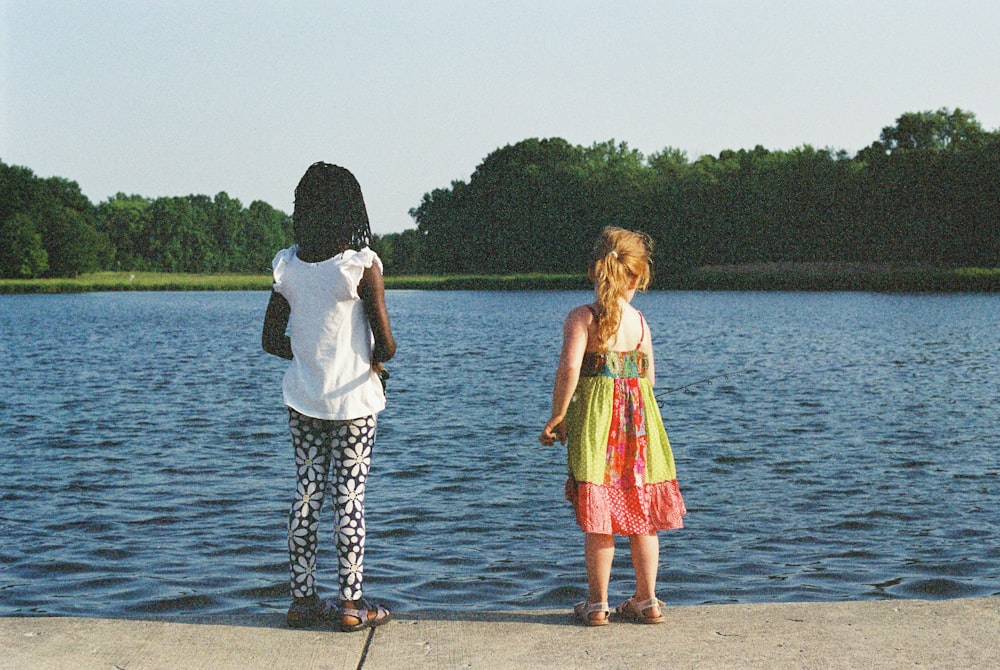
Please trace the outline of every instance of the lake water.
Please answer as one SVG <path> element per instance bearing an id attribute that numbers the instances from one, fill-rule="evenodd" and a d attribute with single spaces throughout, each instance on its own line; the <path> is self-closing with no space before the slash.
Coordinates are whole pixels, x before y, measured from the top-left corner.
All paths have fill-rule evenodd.
<path id="1" fill-rule="evenodd" d="M 653 330 L 661 405 L 689 511 L 684 530 L 662 533 L 659 596 L 669 604 L 982 596 L 1000 595 L 1000 297 L 984 295 L 909 296 L 854 293 L 729 293 L 657 292 L 636 297 Z M 0 615 L 174 616 L 282 611 L 287 607 L 286 517 L 295 482 L 280 385 L 285 362 L 262 353 L 258 339 L 267 293 L 122 293 L 0 297 L 0 358 L 5 389 L 0 398 Z M 540 447 L 536 437 L 547 415 L 564 314 L 589 299 L 585 292 L 388 292 L 388 302 L 400 350 L 390 366 L 389 408 L 382 414 L 369 488 L 368 594 L 398 610 L 564 608 L 585 596 L 581 535 L 563 498 L 564 449 Z M 614 601 L 632 593 L 627 544 L 620 540 L 612 584 Z M 321 558 L 320 583 L 333 584 L 333 561 Z M 320 546 L 332 552 L 329 512 Z"/>

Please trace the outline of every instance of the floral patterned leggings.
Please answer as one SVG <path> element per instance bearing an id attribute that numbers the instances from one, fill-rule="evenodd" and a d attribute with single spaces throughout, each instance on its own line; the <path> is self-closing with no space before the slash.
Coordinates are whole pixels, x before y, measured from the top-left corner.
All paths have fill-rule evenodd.
<path id="1" fill-rule="evenodd" d="M 339 595 L 342 600 L 359 600 L 363 590 L 363 563 L 365 540 L 364 493 L 376 431 L 376 418 L 372 416 L 346 421 L 322 420 L 303 415 L 289 407 L 289 423 L 297 469 L 297 492 L 289 516 L 288 538 L 292 594 L 295 598 L 314 595 L 319 518 L 325 495 L 329 491 L 333 494 L 337 516 L 335 533 L 338 556 Z M 335 478 L 332 487 L 327 485 L 332 473 Z"/>

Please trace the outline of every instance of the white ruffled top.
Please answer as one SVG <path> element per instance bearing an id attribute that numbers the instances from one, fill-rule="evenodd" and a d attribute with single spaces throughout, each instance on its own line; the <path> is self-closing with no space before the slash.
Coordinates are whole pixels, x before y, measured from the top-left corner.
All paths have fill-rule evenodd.
<path id="1" fill-rule="evenodd" d="M 288 328 L 293 356 L 282 383 L 285 404 L 309 417 L 332 420 L 348 420 L 376 414 L 385 408 L 385 397 L 382 385 L 371 364 L 374 339 L 357 289 L 365 269 L 377 262 L 380 271 L 383 266 L 377 254 L 367 247 L 359 251 L 350 249 L 319 263 L 304 262 L 296 256 L 297 246 L 278 252 L 273 261 L 274 290 L 286 298 L 291 308 Z"/>

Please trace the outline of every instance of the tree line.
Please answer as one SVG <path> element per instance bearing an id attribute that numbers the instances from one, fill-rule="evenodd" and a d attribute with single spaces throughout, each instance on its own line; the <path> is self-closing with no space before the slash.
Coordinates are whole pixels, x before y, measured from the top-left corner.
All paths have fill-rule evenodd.
<path id="1" fill-rule="evenodd" d="M 203 195 L 151 198 L 120 193 L 95 206 L 83 195 L 77 183 L 60 177 L 38 178 L 29 168 L 0 163 L 0 276 L 9 278 L 68 277 L 99 270 L 211 273 L 267 273 L 275 251 L 292 243 L 291 217 L 260 200 L 246 207 L 222 191 L 213 198 Z"/>
<path id="2" fill-rule="evenodd" d="M 669 147 L 648 157 L 614 140 L 582 147 L 557 138 L 527 140 L 495 150 L 481 162 L 469 179 L 427 193 L 410 212 L 416 228 L 375 237 L 373 244 L 391 274 L 442 274 L 579 273 L 586 269 L 590 243 L 607 224 L 644 230 L 657 241 L 656 272 L 668 274 L 702 266 L 778 262 L 870 262 L 938 267 L 1000 267 L 1000 131 L 985 131 L 973 114 L 957 108 L 903 114 L 871 144 L 856 154 L 804 146 L 788 151 L 770 151 L 761 146 L 699 157 L 692 163 L 683 151 Z M 246 207 L 227 195 L 148 198 L 120 193 L 95 206 L 67 178 L 37 178 L 29 168 L 0 164 L 0 277 L 71 276 L 95 270 L 266 273 L 275 251 L 292 243 L 291 217 L 259 200 Z"/>
<path id="3" fill-rule="evenodd" d="M 987 132 L 971 113 L 959 109 L 904 113 L 871 144 L 856 154 L 804 146 L 788 151 L 771 151 L 762 147 L 703 156 L 692 163 L 681 149 L 668 148 L 648 157 L 622 143 L 611 141 L 576 147 L 560 139 L 529 139 L 497 150 L 485 158 L 469 179 L 424 195 L 421 204 L 410 212 L 418 229 L 384 237 L 382 242 L 395 267 L 408 271 L 484 273 L 579 272 L 586 268 L 591 242 L 604 225 L 645 230 L 657 241 L 656 273 L 682 272 L 701 266 L 777 262 L 872 262 L 940 267 L 1000 266 L 1000 132 Z"/>

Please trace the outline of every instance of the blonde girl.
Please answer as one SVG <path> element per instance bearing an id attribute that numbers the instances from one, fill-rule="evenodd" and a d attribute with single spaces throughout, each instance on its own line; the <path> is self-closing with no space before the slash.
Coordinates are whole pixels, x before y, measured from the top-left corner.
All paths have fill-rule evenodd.
<path id="1" fill-rule="evenodd" d="M 575 508 L 576 520 L 585 533 L 584 553 L 588 584 L 588 598 L 574 607 L 575 616 L 586 626 L 608 625 L 610 618 L 608 592 L 616 535 L 628 535 L 636 583 L 634 595 L 616 609 L 617 619 L 660 624 L 664 619 L 655 591 L 659 559 L 658 531 L 682 527 L 685 508 L 677 482 L 672 452 L 653 393 L 655 374 L 652 340 L 646 319 L 630 304 L 636 292 L 646 290 L 651 278 L 651 239 L 643 233 L 606 227 L 596 243 L 589 275 L 595 286 L 595 301 L 572 309 L 564 321 L 562 348 L 554 385 L 551 414 L 538 439 L 544 445 L 567 444 L 568 476 L 565 495 Z"/>

